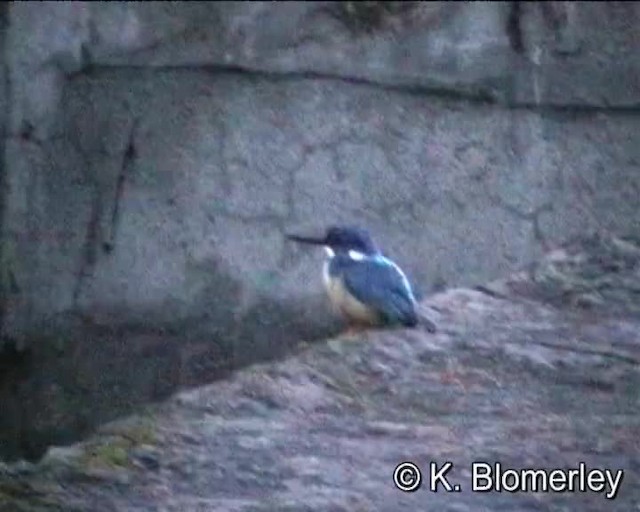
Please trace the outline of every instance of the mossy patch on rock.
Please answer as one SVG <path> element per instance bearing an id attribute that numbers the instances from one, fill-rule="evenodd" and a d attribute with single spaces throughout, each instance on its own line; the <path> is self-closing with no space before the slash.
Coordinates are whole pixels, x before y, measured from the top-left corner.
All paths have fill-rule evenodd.
<path id="1" fill-rule="evenodd" d="M 87 443 L 80 461 L 81 465 L 92 467 L 117 468 L 127 468 L 131 466 L 129 452 L 139 446 L 156 444 L 157 439 L 152 425 L 144 421 L 131 424 L 112 424 L 102 428 L 99 436 L 92 442 Z"/>
<path id="2" fill-rule="evenodd" d="M 121 438 L 92 448 L 87 452 L 84 458 L 84 462 L 90 466 L 95 465 L 113 467 L 113 466 L 124 467 L 128 465 L 129 461 L 127 444 Z"/>

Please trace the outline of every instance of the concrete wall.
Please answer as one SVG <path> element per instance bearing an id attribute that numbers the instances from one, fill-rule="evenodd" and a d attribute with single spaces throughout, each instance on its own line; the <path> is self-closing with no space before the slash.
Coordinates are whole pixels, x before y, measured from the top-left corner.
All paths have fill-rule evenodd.
<path id="1" fill-rule="evenodd" d="M 323 229 L 327 223 L 349 221 L 370 227 L 386 250 L 407 267 L 421 289 L 487 280 L 530 262 L 546 246 L 589 229 L 633 230 L 638 228 L 638 107 L 640 103 L 640 44 L 636 31 L 640 10 L 637 4 L 557 2 L 545 5 L 510 3 L 447 4 L 331 3 L 45 3 L 11 3 L 4 47 L 9 121 L 4 143 L 3 281 L 5 293 L 4 333 L 16 337 L 62 313 L 81 312 L 95 321 L 173 322 L 215 311 L 239 321 L 260 297 L 280 303 L 321 295 L 317 267 L 321 256 L 285 244 L 283 232 L 300 227 Z"/>

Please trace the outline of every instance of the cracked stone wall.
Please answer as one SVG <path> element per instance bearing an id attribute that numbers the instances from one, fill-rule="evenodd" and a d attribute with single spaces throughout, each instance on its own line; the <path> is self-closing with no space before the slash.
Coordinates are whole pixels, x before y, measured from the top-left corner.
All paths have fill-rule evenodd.
<path id="1" fill-rule="evenodd" d="M 162 2 L 15 2 L 0 5 L 2 159 L 1 278 L 0 457 L 39 457 L 49 444 L 68 443 L 100 423 L 182 387 L 209 381 L 235 366 L 282 353 L 294 343 L 323 335 L 338 327 L 327 306 L 318 271 L 323 254 L 286 244 L 285 231 L 320 230 L 330 223 L 358 223 L 371 229 L 386 252 L 400 262 L 423 294 L 447 286 L 479 284 L 531 263 L 548 247 L 590 230 L 639 233 L 640 52 L 638 3 L 412 2 Z"/>
<path id="2" fill-rule="evenodd" d="M 370 227 L 385 250 L 405 267 L 423 294 L 445 286 L 477 284 L 523 266 L 557 243 L 589 230 L 639 231 L 640 90 L 640 4 L 619 2 L 473 3 L 306 2 L 273 4 L 265 2 L 22 3 L 2 7 L 4 137 L 2 242 L 3 334 L 24 347 L 51 331 L 84 333 L 89 327 L 126 325 L 131 330 L 198 338 L 226 346 L 235 361 L 270 354 L 296 339 L 316 336 L 334 324 L 324 300 L 318 269 L 322 256 L 285 243 L 284 231 L 324 228 L 328 223 L 351 222 Z"/>

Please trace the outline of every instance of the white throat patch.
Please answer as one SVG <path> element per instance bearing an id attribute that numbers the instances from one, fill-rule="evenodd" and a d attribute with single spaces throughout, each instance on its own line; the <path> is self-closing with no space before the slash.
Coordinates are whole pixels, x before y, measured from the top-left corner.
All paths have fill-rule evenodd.
<path id="1" fill-rule="evenodd" d="M 365 259 L 366 255 L 358 251 L 351 250 L 347 253 L 349 258 L 355 261 L 361 261 Z M 330 259 L 335 256 L 335 252 L 332 248 L 328 246 L 324 246 L 325 251 L 328 258 Z"/>

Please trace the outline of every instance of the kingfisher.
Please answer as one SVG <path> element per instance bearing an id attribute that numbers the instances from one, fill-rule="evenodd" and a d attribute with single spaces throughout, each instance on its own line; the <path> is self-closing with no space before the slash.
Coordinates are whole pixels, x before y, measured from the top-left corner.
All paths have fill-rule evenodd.
<path id="1" fill-rule="evenodd" d="M 418 323 L 417 303 L 411 286 L 405 274 L 398 265 L 381 253 L 367 231 L 358 227 L 342 226 L 330 226 L 323 237 L 314 237 L 289 234 L 287 238 L 296 242 L 324 246 L 327 256 L 323 268 L 323 279 L 329 298 L 335 309 L 342 313 L 351 324 L 361 326 L 394 326 L 415 327 Z M 427 329 L 433 332 L 434 325 L 429 322 Z"/>

